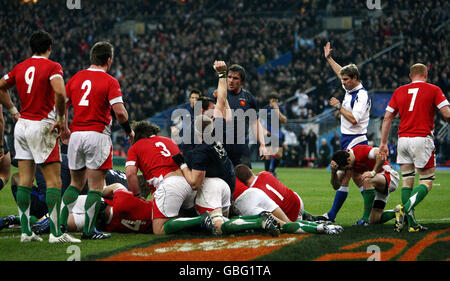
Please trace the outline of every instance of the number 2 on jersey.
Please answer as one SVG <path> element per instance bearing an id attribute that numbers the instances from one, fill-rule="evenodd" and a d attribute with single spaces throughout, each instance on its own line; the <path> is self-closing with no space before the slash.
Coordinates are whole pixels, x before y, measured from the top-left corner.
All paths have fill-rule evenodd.
<path id="1" fill-rule="evenodd" d="M 84 90 L 87 88 L 82 98 L 79 103 L 79 106 L 89 106 L 89 101 L 87 100 L 87 96 L 88 96 L 91 90 L 92 84 L 90 80 L 85 80 L 82 85 L 81 89 Z"/>
<path id="2" fill-rule="evenodd" d="M 160 152 L 163 156 L 168 157 L 172 156 L 171 155 L 170 151 L 167 149 L 166 145 L 162 142 L 156 142 L 155 145 L 157 147 L 162 147 L 162 151 Z"/>
<path id="3" fill-rule="evenodd" d="M 413 95 L 411 101 L 410 106 L 408 110 L 409 111 L 413 111 L 414 106 L 415 102 L 418 92 L 419 88 L 410 88 L 412 89 L 408 89 L 408 94 L 412 94 Z"/>

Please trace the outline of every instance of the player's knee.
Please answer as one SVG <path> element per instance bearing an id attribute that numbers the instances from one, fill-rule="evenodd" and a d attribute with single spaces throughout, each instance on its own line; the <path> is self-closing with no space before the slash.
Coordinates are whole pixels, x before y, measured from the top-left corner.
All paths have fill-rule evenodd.
<path id="1" fill-rule="evenodd" d="M 434 178 L 435 180 L 435 175 L 434 173 L 431 173 L 427 174 L 421 174 L 419 180 L 419 184 L 425 184 L 423 185 L 427 186 L 428 191 L 431 191 L 433 182 Z"/>
<path id="2" fill-rule="evenodd" d="M 369 189 L 373 189 L 373 188 L 375 185 L 375 178 L 365 178 L 362 182 L 364 189 L 365 190 Z"/>

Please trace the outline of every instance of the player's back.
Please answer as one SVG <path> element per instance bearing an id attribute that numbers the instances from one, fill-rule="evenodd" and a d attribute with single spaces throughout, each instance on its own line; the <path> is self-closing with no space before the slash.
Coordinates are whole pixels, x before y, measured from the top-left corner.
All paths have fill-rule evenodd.
<path id="1" fill-rule="evenodd" d="M 432 134 L 434 127 L 434 121 L 435 111 L 441 102 L 446 101 L 446 99 L 440 88 L 432 84 L 418 81 L 397 88 L 392 97 L 387 109 L 391 112 L 398 112 L 401 120 L 398 133 L 400 137 L 424 137 Z"/>
<path id="2" fill-rule="evenodd" d="M 15 84 L 16 86 L 20 101 L 21 107 L 21 118 L 38 121 L 47 118 L 54 120 L 57 117 L 54 109 L 55 101 L 54 92 L 49 80 L 58 77 L 63 78 L 63 71 L 61 65 L 44 57 L 37 56 L 33 56 L 16 65 L 11 72 L 5 75 L 5 79 L 8 84 Z"/>
<path id="3" fill-rule="evenodd" d="M 152 233 L 152 201 L 147 201 L 134 196 L 130 191 L 119 190 L 114 193 L 113 200 L 105 200 L 108 204 L 113 207 L 113 215 L 112 219 L 105 227 L 105 231 L 117 232 L 128 233 L 126 232 L 147 233 Z"/>
<path id="4" fill-rule="evenodd" d="M 294 194 L 293 191 L 288 188 L 276 178 L 269 172 L 265 171 L 258 174 L 257 178 L 251 187 L 260 189 L 267 193 L 271 199 L 275 201 L 281 207 L 284 201 Z"/>
<path id="5" fill-rule="evenodd" d="M 67 97 L 73 106 L 74 116 L 70 127 L 72 131 L 91 131 L 102 132 L 110 134 L 110 128 L 112 119 L 111 114 L 111 105 L 117 102 L 123 102 L 120 86 L 117 80 L 102 70 L 91 68 L 81 71 L 74 75 L 69 81 L 66 86 L 66 91 Z"/>
<path id="6" fill-rule="evenodd" d="M 179 166 L 173 161 L 172 156 L 181 153 L 176 143 L 170 138 L 159 136 L 151 136 L 151 137 L 138 140 L 129 150 L 127 156 L 127 165 L 136 165 L 142 172 L 145 178 L 148 182 L 155 178 L 163 177 L 169 173 L 178 170 Z"/>
<path id="7" fill-rule="evenodd" d="M 300 197 L 282 183 L 269 172 L 265 171 L 259 173 L 255 181 L 251 187 L 260 189 L 266 193 L 283 211 L 291 221 L 295 221 L 298 218 L 301 205 Z"/>

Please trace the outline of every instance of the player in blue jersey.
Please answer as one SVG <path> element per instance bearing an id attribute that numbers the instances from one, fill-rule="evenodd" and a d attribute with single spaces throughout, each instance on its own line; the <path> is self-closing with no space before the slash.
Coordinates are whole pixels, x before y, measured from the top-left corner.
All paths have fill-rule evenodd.
<path id="1" fill-rule="evenodd" d="M 350 64 L 343 67 L 338 64 L 331 56 L 332 51 L 330 41 L 324 47 L 324 56 L 341 82 L 345 91 L 345 95 L 342 103 L 333 96 L 330 100 L 330 106 L 335 108 L 340 116 L 341 126 L 340 125 L 341 135 L 341 149 L 345 150 L 361 144 L 368 144 L 368 140 L 366 135 L 369 122 L 371 105 L 371 100 L 367 91 L 360 82 L 360 75 L 356 65 Z M 340 187 L 337 189 L 332 207 L 329 211 L 321 216 L 317 216 L 318 219 L 323 220 L 335 221 L 337 214 L 344 203 L 347 197 L 349 189 L 349 183 L 352 177 L 352 172 L 348 170 L 339 173 L 344 173 Z M 354 178 L 354 182 L 359 188 L 362 194 L 363 190 L 363 184 Z M 358 220 L 357 224 L 363 223 Z"/>
<path id="2" fill-rule="evenodd" d="M 234 166 L 240 164 L 244 164 L 251 167 L 250 151 L 249 146 L 250 141 L 249 136 L 249 129 L 251 128 L 259 143 L 259 154 L 261 158 L 266 152 L 263 130 L 258 118 L 258 105 L 254 96 L 247 90 L 243 88 L 243 86 L 246 80 L 246 71 L 242 66 L 235 64 L 229 67 L 227 71 L 227 99 L 229 106 L 233 111 L 232 120 L 233 136 L 233 140 L 228 140 L 224 141 L 227 153 Z M 243 123 L 244 128 L 241 127 Z M 216 93 L 215 91 L 212 95 Z"/>
<path id="3" fill-rule="evenodd" d="M 190 91 L 189 96 L 189 101 L 181 105 L 172 115 L 171 126 L 170 125 L 171 133 L 171 138 L 175 140 L 179 147 L 182 152 L 186 149 L 184 148 L 189 149 L 193 141 L 194 136 L 193 135 L 192 125 L 194 120 L 194 106 L 196 102 L 202 95 L 199 89 L 194 88 Z M 177 114 L 181 113 L 181 115 Z"/>

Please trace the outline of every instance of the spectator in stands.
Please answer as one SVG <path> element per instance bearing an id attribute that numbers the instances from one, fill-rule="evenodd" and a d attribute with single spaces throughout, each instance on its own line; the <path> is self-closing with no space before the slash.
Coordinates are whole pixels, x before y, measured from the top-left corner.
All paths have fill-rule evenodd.
<path id="1" fill-rule="evenodd" d="M 307 136 L 308 152 L 307 157 L 312 159 L 316 159 L 317 157 L 317 136 L 313 130 L 314 129 L 310 129 Z"/>
<path id="2" fill-rule="evenodd" d="M 298 150 L 299 148 L 299 144 L 297 138 L 297 137 L 290 126 L 285 126 L 282 130 L 282 132 L 285 137 L 284 136 L 283 151 L 283 157 L 285 164 L 285 166 L 290 167 L 294 167 L 298 166 L 299 160 L 299 154 Z"/>
<path id="3" fill-rule="evenodd" d="M 329 145 L 328 144 L 326 139 L 322 137 L 321 141 L 321 145 L 319 149 L 318 158 L 316 164 L 317 167 L 321 168 L 326 167 L 328 166 L 330 162 L 331 150 Z"/>
<path id="4" fill-rule="evenodd" d="M 205 89 L 216 83 L 214 73 L 206 68 L 209 57 L 222 57 L 227 61 L 237 61 L 246 66 L 251 83 L 250 88 L 260 104 L 272 90 L 279 92 L 281 100 L 291 98 L 297 89 L 305 90 L 315 87 L 314 97 L 331 95 L 334 89 L 323 78 L 328 68 L 318 47 L 326 40 L 317 28 L 318 16 L 329 15 L 361 16 L 363 21 L 360 27 L 353 27 L 350 35 L 360 40 L 345 40 L 347 34 L 327 30 L 327 39 L 333 41 L 337 49 L 346 51 L 340 55 L 339 60 L 358 64 L 402 39 L 403 43 L 386 54 L 366 63 L 363 79 L 367 88 L 394 88 L 408 81 L 408 74 L 399 65 L 410 64 L 418 57 L 429 62 L 430 80 L 442 88 L 444 94 L 448 95 L 448 37 L 448 28 L 441 24 L 448 20 L 448 1 L 393 1 L 383 7 L 383 19 L 372 21 L 365 1 L 350 0 L 334 1 L 323 0 L 315 1 L 282 0 L 274 2 L 262 0 L 240 1 L 238 5 L 231 5 L 225 0 L 186 1 L 181 4 L 177 1 L 108 1 L 102 0 L 84 3 L 81 15 L 78 10 L 70 10 L 56 1 L 42 1 L 25 3 L 16 0 L 5 2 L 0 11 L 0 20 L 4 27 L 4 33 L 10 35 L 0 38 L 0 46 L 9 46 L 0 50 L 0 73 L 11 69 L 14 63 L 28 57 L 22 38 L 40 28 L 46 28 L 59 42 L 52 55 L 64 68 L 66 82 L 84 63 L 85 59 L 79 47 L 80 42 L 91 47 L 94 42 L 105 39 L 103 34 L 109 34 L 106 39 L 116 46 L 116 59 L 111 73 L 122 85 L 124 101 L 130 114 L 130 119 L 145 119 L 184 102 L 185 96 L 184 89 L 196 88 Z M 120 34 L 109 30 L 129 18 L 148 23 L 149 18 L 156 27 L 153 31 L 147 25 L 144 34 Z M 293 60 L 286 66 L 280 66 L 259 74 L 256 69 L 264 62 L 270 62 L 290 50 Z M 203 20 L 205 12 L 219 20 L 214 28 L 210 28 L 210 21 Z M 296 47 L 295 33 L 309 44 Z M 291 102 L 285 107 L 290 120 Z M 285 11 L 302 11 L 293 16 Z M 318 110 L 313 109 L 313 114 L 321 114 L 320 104 Z M 94 9 L 92 5 L 101 5 L 103 10 Z M 113 124 L 113 130 L 119 130 L 118 124 Z M 62 13 L 68 13 L 66 17 L 56 16 Z M 17 102 L 15 90 L 12 101 Z M 389 27 L 390 37 L 385 31 Z"/>

